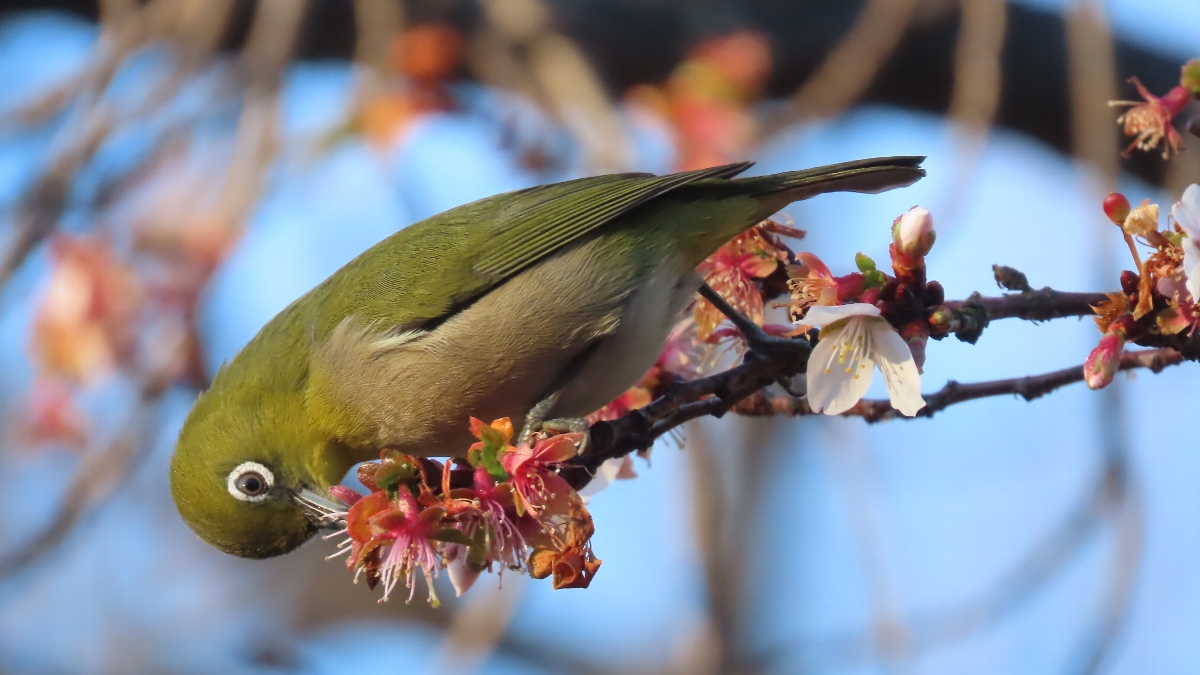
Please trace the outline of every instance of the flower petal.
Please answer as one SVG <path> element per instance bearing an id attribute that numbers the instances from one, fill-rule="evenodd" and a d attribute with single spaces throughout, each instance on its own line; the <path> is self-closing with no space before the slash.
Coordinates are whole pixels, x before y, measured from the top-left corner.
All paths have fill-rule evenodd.
<path id="1" fill-rule="evenodd" d="M 585 504 L 589 502 L 591 497 L 602 491 L 616 480 L 637 476 L 629 476 L 632 471 L 629 455 L 623 457 L 609 459 L 602 463 L 589 483 L 582 489 L 578 493 Z"/>
<path id="2" fill-rule="evenodd" d="M 1184 252 L 1183 263 L 1184 272 L 1187 278 L 1186 285 L 1193 303 L 1200 301 L 1200 251 L 1192 237 L 1188 236 L 1181 239 L 1181 246 Z"/>
<path id="3" fill-rule="evenodd" d="M 855 303 L 837 306 L 813 306 L 803 318 L 804 325 L 825 326 L 840 320 L 856 316 L 880 316 L 880 310 L 875 305 L 864 303 Z"/>
<path id="4" fill-rule="evenodd" d="M 460 597 L 473 586 L 482 571 L 471 567 L 468 563 L 468 548 L 460 545 L 448 545 L 446 549 L 448 575 L 458 597 Z"/>
<path id="5" fill-rule="evenodd" d="M 858 402 L 866 393 L 874 374 L 874 363 L 869 356 L 866 329 L 861 318 L 851 318 L 846 324 L 827 328 L 811 354 L 807 365 L 808 402 L 814 412 L 836 415 L 846 411 Z"/>
<path id="6" fill-rule="evenodd" d="M 1200 185 L 1193 184 L 1184 191 L 1182 200 L 1174 205 L 1172 209 L 1172 216 L 1188 236 L 1192 240 L 1200 239 Z"/>
<path id="7" fill-rule="evenodd" d="M 871 341 L 879 368 L 883 376 L 892 406 L 906 416 L 913 417 L 926 403 L 921 395 L 921 384 L 919 371 L 908 345 L 892 327 L 882 320 L 868 322 L 868 329 L 871 333 Z"/>

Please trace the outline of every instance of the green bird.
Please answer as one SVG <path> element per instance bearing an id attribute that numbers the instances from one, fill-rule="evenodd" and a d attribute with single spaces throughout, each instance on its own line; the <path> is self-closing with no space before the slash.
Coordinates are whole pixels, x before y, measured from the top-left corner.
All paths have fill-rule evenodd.
<path id="1" fill-rule="evenodd" d="M 278 314 L 221 370 L 195 403 L 181 431 L 170 468 L 173 497 L 184 520 L 205 542 L 234 555 L 261 559 L 291 551 L 316 533 L 329 500 L 322 495 L 357 463 L 378 458 L 383 447 L 418 456 L 464 455 L 471 442 L 467 417 L 525 419 L 529 429 L 550 418 L 578 419 L 600 408 L 634 384 L 655 363 L 669 334 L 702 282 L 695 268 L 725 243 L 792 202 L 830 191 L 875 192 L 908 185 L 924 176 L 919 157 L 889 157 L 759 177 L 736 178 L 751 162 L 668 175 L 624 174 L 591 177 L 497 195 L 449 210 L 399 231 L 367 250 Z"/>

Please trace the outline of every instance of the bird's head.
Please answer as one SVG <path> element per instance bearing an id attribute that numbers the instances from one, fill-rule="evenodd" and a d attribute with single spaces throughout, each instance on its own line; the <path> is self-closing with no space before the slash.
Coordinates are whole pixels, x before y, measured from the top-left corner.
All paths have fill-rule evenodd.
<path id="1" fill-rule="evenodd" d="M 323 496 L 328 485 L 342 477 L 346 467 L 332 467 L 321 443 L 306 431 L 304 420 L 297 419 L 304 407 L 264 395 L 240 396 L 221 387 L 220 377 L 211 390 L 199 397 L 180 433 L 170 469 L 173 498 L 184 521 L 203 540 L 226 553 L 249 558 L 265 558 L 286 553 L 300 546 L 320 529 L 335 527 L 338 519 L 328 514 L 345 509 Z"/>

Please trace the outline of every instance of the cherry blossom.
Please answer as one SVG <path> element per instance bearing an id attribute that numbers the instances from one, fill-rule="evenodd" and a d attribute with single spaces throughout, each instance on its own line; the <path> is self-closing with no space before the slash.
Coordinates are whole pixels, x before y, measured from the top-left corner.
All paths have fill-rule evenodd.
<path id="1" fill-rule="evenodd" d="M 812 307 L 803 319 L 806 325 L 824 325 L 820 340 L 810 356 L 807 367 L 808 401 L 813 411 L 833 415 L 845 412 L 863 398 L 872 380 L 875 366 L 880 367 L 892 405 L 906 416 L 913 416 L 926 404 L 920 393 L 920 374 L 909 347 L 893 327 L 881 317 L 878 307 L 863 302 L 835 307 Z"/>

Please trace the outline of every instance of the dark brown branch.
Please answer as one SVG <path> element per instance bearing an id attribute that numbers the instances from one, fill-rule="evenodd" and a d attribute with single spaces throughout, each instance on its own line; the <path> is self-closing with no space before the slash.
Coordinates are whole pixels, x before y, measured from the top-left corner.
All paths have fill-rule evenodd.
<path id="1" fill-rule="evenodd" d="M 968 305 L 982 306 L 987 312 L 990 320 L 1009 318 L 1016 318 L 1033 321 L 1042 321 L 1059 318 L 1086 316 L 1093 314 L 1092 307 L 1107 300 L 1107 295 L 1103 293 L 1062 292 L 1046 287 L 1039 290 L 1008 294 L 994 297 L 984 297 L 977 293 L 962 301 L 949 301 L 944 304 L 952 310 L 959 310 Z"/>
<path id="2" fill-rule="evenodd" d="M 598 422 L 592 427 L 589 447 L 564 474 L 576 487 L 584 485 L 602 461 L 649 448 L 657 438 L 688 421 L 706 416 L 721 417 L 730 410 L 749 415 L 812 415 L 806 399 L 789 396 L 763 396 L 747 400 L 774 382 L 785 381 L 804 371 L 812 345 L 807 340 L 772 338 L 737 312 L 714 291 L 706 287 L 700 293 L 726 315 L 749 339 L 750 349 L 740 365 L 716 375 L 670 385 L 655 401 L 612 422 Z M 1045 288 L 987 298 L 976 293 L 965 300 L 944 303 L 954 312 L 957 335 L 972 344 L 991 319 L 1018 318 L 1033 321 L 1092 314 L 1092 306 L 1107 299 L 1104 293 L 1072 293 Z M 1019 395 L 1030 401 L 1062 387 L 1083 380 L 1083 369 L 1081 365 L 1045 374 L 966 384 L 950 380 L 941 390 L 925 396 L 926 404 L 916 415 L 928 418 L 956 403 L 1005 394 Z M 1171 347 L 1125 352 L 1119 369 L 1148 368 L 1155 372 L 1182 362 L 1186 356 Z M 863 400 L 844 414 L 875 422 L 896 418 L 899 413 L 885 400 Z"/>
<path id="3" fill-rule="evenodd" d="M 1020 396 L 1027 401 L 1032 401 L 1063 387 L 1084 380 L 1083 364 L 1037 375 L 971 383 L 962 383 L 952 380 L 936 392 L 924 395 L 927 405 L 917 413 L 916 417 L 931 417 L 952 405 L 983 398 L 1006 395 Z M 1146 368 L 1156 373 L 1167 367 L 1182 363 L 1185 357 L 1170 347 L 1126 352 L 1122 356 L 1120 370 Z M 765 397 L 753 408 L 745 410 L 745 414 L 764 415 L 779 414 L 797 416 L 813 414 L 806 400 L 780 396 Z M 903 417 L 884 399 L 864 399 L 842 415 L 860 417 L 871 423 Z"/>
<path id="4" fill-rule="evenodd" d="M 1088 316 L 1093 314 L 1092 307 L 1108 300 L 1105 293 L 1083 293 L 1059 291 L 1046 287 L 1041 289 L 990 297 L 974 293 L 965 300 L 945 302 L 946 307 L 954 312 L 955 321 L 952 330 L 960 340 L 974 344 L 991 320 L 1017 318 L 1030 321 L 1044 321 L 1059 318 Z"/>

